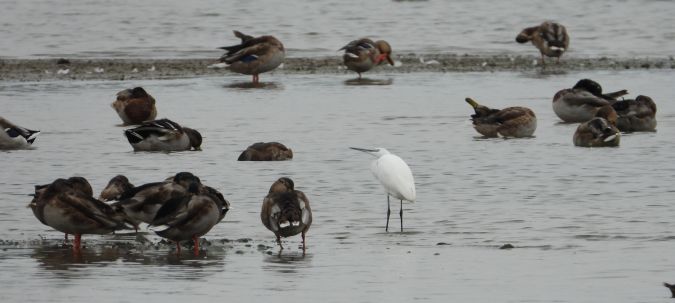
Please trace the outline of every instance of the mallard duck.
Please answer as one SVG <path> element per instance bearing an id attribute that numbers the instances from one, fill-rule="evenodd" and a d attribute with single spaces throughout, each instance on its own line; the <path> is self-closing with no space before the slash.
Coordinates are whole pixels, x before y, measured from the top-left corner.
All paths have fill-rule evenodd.
<path id="1" fill-rule="evenodd" d="M 359 78 L 361 78 L 361 73 L 365 72 L 380 64 L 386 60 L 392 66 L 395 64 L 391 58 L 391 47 L 387 41 L 379 40 L 374 42 L 370 39 L 366 38 L 351 41 L 351 42 L 339 49 L 345 51 L 343 58 L 344 63 L 347 68 L 358 73 Z"/>
<path id="2" fill-rule="evenodd" d="M 136 88 L 123 90 L 117 93 L 117 98 L 111 105 L 113 109 L 117 112 L 119 116 L 126 125 L 140 124 L 145 121 L 154 120 L 157 115 L 157 110 L 155 104 L 155 99 L 150 95 L 141 87 L 134 87 Z"/>
<path id="3" fill-rule="evenodd" d="M 149 183 L 129 189 L 118 195 L 117 202 L 113 203 L 112 207 L 125 213 L 128 219 L 134 226 L 137 230 L 140 223 L 152 223 L 159 209 L 168 201 L 177 199 L 181 199 L 190 193 L 194 193 L 198 192 L 201 186 L 201 182 L 199 178 L 188 172 L 181 172 L 161 182 L 157 182 Z"/>
<path id="4" fill-rule="evenodd" d="M 64 233 L 75 235 L 73 246 L 75 252 L 80 252 L 81 234 L 107 234 L 122 229 L 127 229 L 127 219 L 124 213 L 115 210 L 105 203 L 93 198 L 91 187 L 85 178 L 79 177 L 72 177 L 68 179 L 58 179 L 48 185 L 36 186 L 35 196 L 29 205 L 37 219 L 44 224 Z"/>
<path id="5" fill-rule="evenodd" d="M 196 190 L 191 187 L 186 195 L 172 199 L 163 204 L 150 224 L 152 226 L 165 226 L 164 230 L 156 231 L 156 234 L 162 237 L 176 242 L 177 250 L 177 254 L 180 254 L 180 241 L 193 240 L 194 244 L 194 253 L 197 257 L 199 253 L 199 238 L 209 232 L 211 228 L 221 221 L 224 217 L 229 209 L 229 202 L 225 200 L 222 194 L 213 188 L 206 186 L 201 186 Z"/>
<path id="6" fill-rule="evenodd" d="M 192 149 L 199 150 L 202 142 L 202 137 L 199 132 L 191 128 L 183 127 L 179 124 L 168 119 L 161 119 L 145 122 L 136 128 L 125 130 L 124 134 L 135 151 L 182 151 Z"/>
<path id="7" fill-rule="evenodd" d="M 618 115 L 617 124 L 618 129 L 623 132 L 655 131 L 657 123 L 655 116 L 656 112 L 656 105 L 650 97 L 642 95 L 638 95 L 634 100 L 624 100 L 613 103 L 612 106 L 616 111 Z"/>
<path id="8" fill-rule="evenodd" d="M 535 114 L 531 109 L 524 107 L 509 107 L 502 109 L 492 109 L 479 104 L 471 98 L 464 99 L 474 108 L 475 114 L 471 115 L 474 127 L 479 133 L 486 137 L 513 137 L 517 138 L 526 137 L 531 137 L 536 129 L 537 121 Z"/>
<path id="9" fill-rule="evenodd" d="M 283 63 L 285 56 L 285 50 L 283 45 L 279 40 L 272 36 L 268 35 L 258 37 L 254 37 L 247 35 L 235 30 L 234 35 L 241 39 L 241 43 L 237 45 L 222 47 L 219 48 L 228 51 L 220 57 L 220 61 L 230 65 L 227 67 L 232 71 L 247 75 L 252 75 L 252 82 L 255 84 L 259 83 L 259 74 L 273 70 Z"/>
<path id="10" fill-rule="evenodd" d="M 539 49 L 541 56 L 542 65 L 545 65 L 545 56 L 552 57 L 556 57 L 558 62 L 563 53 L 568 49 L 570 39 L 565 27 L 558 23 L 546 21 L 537 26 L 525 28 L 517 35 L 516 40 L 519 43 L 526 43 L 529 41 Z"/>
<path id="11" fill-rule="evenodd" d="M 573 137 L 574 146 L 587 147 L 614 147 L 619 146 L 621 136 L 619 130 L 616 126 L 617 118 L 617 114 L 611 105 L 605 105 L 598 110 L 595 117 L 588 121 L 581 123 L 576 130 Z"/>
<path id="12" fill-rule="evenodd" d="M 604 94 L 602 92 L 602 87 L 596 82 L 590 79 L 582 79 L 577 82 L 573 88 L 560 90 L 554 96 L 552 101 L 553 109 L 557 116 L 565 122 L 575 123 L 588 121 L 593 118 L 601 107 L 614 103 L 616 99 L 628 93 L 625 89 L 616 92 Z"/>
<path id="13" fill-rule="evenodd" d="M 130 182 L 126 176 L 122 175 L 117 175 L 111 179 L 107 185 L 102 191 L 99 196 L 99 200 L 106 201 L 118 201 L 121 196 L 126 192 L 132 190 L 134 187 Z"/>
<path id="14" fill-rule="evenodd" d="M 264 198 L 260 215 L 263 225 L 275 234 L 278 245 L 283 249 L 281 242 L 281 237 L 287 237 L 301 234 L 303 251 L 304 253 L 306 246 L 306 234 L 312 222 L 312 214 L 308 199 L 302 191 L 294 190 L 294 183 L 290 178 L 282 177 L 273 183 L 266 197 Z"/>
<path id="15" fill-rule="evenodd" d="M 0 127 L 2 128 L 0 131 L 0 150 L 19 149 L 23 149 L 30 148 L 33 143 L 38 135 L 39 135 L 40 131 L 32 130 L 18 126 L 5 119 L 2 117 L 0 117 Z"/>
<path id="16" fill-rule="evenodd" d="M 251 145 L 239 155 L 238 161 L 278 161 L 289 160 L 293 158 L 293 151 L 282 144 L 277 142 L 259 142 Z"/>

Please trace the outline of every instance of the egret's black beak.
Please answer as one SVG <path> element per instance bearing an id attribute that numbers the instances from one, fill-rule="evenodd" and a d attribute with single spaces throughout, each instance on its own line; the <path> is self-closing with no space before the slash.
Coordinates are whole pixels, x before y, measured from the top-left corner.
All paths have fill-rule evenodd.
<path id="1" fill-rule="evenodd" d="M 373 149 L 366 149 L 362 148 L 350 147 L 352 149 L 363 152 L 370 153 L 376 152 L 379 150 Z"/>

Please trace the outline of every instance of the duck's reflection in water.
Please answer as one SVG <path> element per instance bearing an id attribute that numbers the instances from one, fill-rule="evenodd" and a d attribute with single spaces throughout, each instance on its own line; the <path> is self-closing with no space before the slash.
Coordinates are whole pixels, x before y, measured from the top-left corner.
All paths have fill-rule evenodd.
<path id="1" fill-rule="evenodd" d="M 102 246 L 91 246 L 83 248 L 80 253 L 76 253 L 69 247 L 65 245 L 54 245 L 50 246 L 35 247 L 30 257 L 36 260 L 39 267 L 62 278 L 82 278 L 90 275 L 91 271 L 82 269 L 110 267 L 117 268 L 110 271 L 98 270 L 99 274 L 107 272 L 112 276 L 123 274 L 130 271 L 138 271 L 139 266 L 145 267 L 149 266 L 156 267 L 161 271 L 168 270 L 172 272 L 170 276 L 175 279 L 184 279 L 191 280 L 203 278 L 224 270 L 226 250 L 221 247 L 211 247 L 207 250 L 202 250 L 198 256 L 191 254 L 185 254 L 178 256 L 168 247 L 152 247 L 143 249 L 112 245 Z"/>
<path id="2" fill-rule="evenodd" d="M 353 79 L 345 80 L 344 83 L 345 85 L 366 86 L 374 86 L 389 85 L 393 84 L 393 78 L 383 79 L 360 78 L 355 78 Z"/>
<path id="3" fill-rule="evenodd" d="M 282 274 L 291 273 L 298 273 L 302 269 L 312 267 L 312 253 L 304 253 L 301 251 L 292 251 L 282 250 L 280 251 L 264 255 L 264 262 L 262 266 L 263 270 Z"/>
<path id="4" fill-rule="evenodd" d="M 235 82 L 226 84 L 222 87 L 230 89 L 240 89 L 245 90 L 250 89 L 254 89 L 277 90 L 283 90 L 284 88 L 283 84 L 275 82 L 264 82 L 254 83 L 249 81 L 247 82 Z"/>

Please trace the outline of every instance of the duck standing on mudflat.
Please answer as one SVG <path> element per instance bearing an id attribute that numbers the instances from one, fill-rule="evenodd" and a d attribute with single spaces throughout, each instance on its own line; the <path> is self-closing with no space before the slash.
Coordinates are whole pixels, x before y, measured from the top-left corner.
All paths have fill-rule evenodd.
<path id="1" fill-rule="evenodd" d="M 486 137 L 513 137 L 518 138 L 527 137 L 531 137 L 536 129 L 537 125 L 537 120 L 535 114 L 531 109 L 524 107 L 509 107 L 502 109 L 492 109 L 479 104 L 471 98 L 467 98 L 464 100 L 474 108 L 475 114 L 471 115 L 475 130 Z"/>
<path id="2" fill-rule="evenodd" d="M 276 142 L 259 142 L 251 145 L 239 155 L 238 161 L 280 161 L 289 160 L 293 158 L 293 153 L 291 149 L 280 143 Z"/>
<path id="3" fill-rule="evenodd" d="M 392 49 L 388 42 L 380 40 L 374 42 L 370 39 L 366 38 L 365 38 L 352 41 L 338 50 L 345 50 L 343 57 L 344 64 L 347 68 L 358 73 L 359 78 L 361 78 L 361 73 L 365 72 L 380 64 L 386 60 L 390 65 L 394 65 L 391 55 Z"/>
<path id="4" fill-rule="evenodd" d="M 560 90 L 554 96 L 552 102 L 553 109 L 557 116 L 565 122 L 574 123 L 584 122 L 593 118 L 601 107 L 615 103 L 616 99 L 628 93 L 625 89 L 616 92 L 603 94 L 601 85 L 590 79 L 582 79 L 577 82 L 573 88 Z"/>
<path id="5" fill-rule="evenodd" d="M 558 63 L 563 53 L 568 49 L 570 39 L 565 27 L 561 24 L 549 21 L 546 21 L 537 26 L 525 28 L 517 35 L 516 40 L 519 43 L 526 43 L 530 40 L 533 45 L 539 49 L 541 56 L 542 65 L 545 65 L 545 56 L 552 57 L 556 57 Z"/>
<path id="6" fill-rule="evenodd" d="M 117 98 L 111 105 L 113 109 L 117 112 L 119 116 L 126 125 L 142 124 L 145 121 L 154 120 L 157 115 L 157 110 L 155 104 L 155 99 L 150 95 L 141 87 L 134 87 L 136 88 L 123 90 L 117 93 Z"/>
<path id="7" fill-rule="evenodd" d="M 575 146 L 586 147 L 615 147 L 619 146 L 621 134 L 619 130 L 616 126 L 617 120 L 617 113 L 609 104 L 599 109 L 594 118 L 588 121 L 581 123 L 576 130 L 573 136 L 573 141 Z"/>
<path id="8" fill-rule="evenodd" d="M 260 215 L 263 225 L 275 234 L 277 242 L 282 250 L 281 237 L 287 237 L 296 235 L 300 233 L 302 238 L 302 247 L 304 252 L 306 248 L 306 234 L 312 222 L 312 212 L 307 198 L 303 192 L 294 189 L 294 183 L 290 178 L 282 177 L 273 183 L 269 190 L 268 195 L 264 198 Z"/>
<path id="9" fill-rule="evenodd" d="M 81 177 L 72 177 L 68 179 L 58 179 L 46 186 L 36 186 L 36 195 L 29 205 L 37 219 L 44 224 L 67 234 L 74 234 L 73 251 L 80 253 L 81 234 L 107 234 L 122 229 L 127 229 L 127 219 L 124 213 L 115 210 L 108 204 L 93 198 L 91 188 L 87 180 Z"/>
<path id="10" fill-rule="evenodd" d="M 222 47 L 219 48 L 228 51 L 220 57 L 220 62 L 226 63 L 231 71 L 247 75 L 252 75 L 252 82 L 255 84 L 259 83 L 259 74 L 273 70 L 283 63 L 285 56 L 285 50 L 283 44 L 277 39 L 270 35 L 255 37 L 247 35 L 235 30 L 234 35 L 241 39 L 241 43 L 237 45 Z"/>
<path id="11" fill-rule="evenodd" d="M 168 119 L 159 119 L 161 120 L 148 121 L 137 127 L 132 129 L 125 130 L 124 134 L 135 151 L 163 151 L 167 152 L 174 151 L 183 151 L 192 149 L 199 150 L 202 142 L 202 137 L 200 133 L 192 128 L 184 127 L 177 123 Z"/>
<path id="12" fill-rule="evenodd" d="M 179 241 L 192 240 L 194 244 L 193 251 L 195 256 L 199 256 L 199 238 L 207 233 L 218 223 L 223 219 L 229 209 L 230 204 L 223 196 L 220 192 L 211 187 L 206 186 L 192 187 L 188 188 L 188 194 L 180 198 L 170 200 L 163 204 L 150 224 L 152 226 L 162 226 L 166 228 L 155 232 L 159 236 L 174 241 L 177 249 L 176 253 L 179 255 L 181 250 Z"/>
<path id="13" fill-rule="evenodd" d="M 25 149 L 30 148 L 33 143 L 38 135 L 39 135 L 40 131 L 32 130 L 22 127 L 16 125 L 7 120 L 0 116 L 0 127 L 3 129 L 0 129 L 0 150 L 21 149 Z"/>
<path id="14" fill-rule="evenodd" d="M 657 123 L 655 116 L 656 112 L 656 105 L 650 97 L 643 95 L 639 95 L 633 100 L 624 100 L 613 103 L 612 106 L 616 111 L 618 115 L 617 124 L 618 129 L 623 132 L 655 131 Z"/>

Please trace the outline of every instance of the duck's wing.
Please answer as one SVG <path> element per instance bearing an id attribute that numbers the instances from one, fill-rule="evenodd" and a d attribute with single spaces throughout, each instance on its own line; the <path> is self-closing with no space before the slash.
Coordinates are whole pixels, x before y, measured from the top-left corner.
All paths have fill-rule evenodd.
<path id="1" fill-rule="evenodd" d="M 55 198 L 62 202 L 67 204 L 78 211 L 80 215 L 95 221 L 100 225 L 107 228 L 116 229 L 124 229 L 128 228 L 124 221 L 115 218 L 114 214 L 115 212 L 111 206 L 92 197 L 88 197 L 84 195 L 71 191 L 67 191 L 56 196 Z"/>
<path id="2" fill-rule="evenodd" d="M 376 49 L 375 43 L 371 40 L 366 38 L 361 38 L 363 39 L 354 40 L 350 42 L 338 50 L 345 50 L 345 56 L 356 58 L 360 57 L 364 53 L 370 52 Z"/>
<path id="3" fill-rule="evenodd" d="M 142 141 L 151 136 L 156 136 L 161 138 L 167 135 L 183 132 L 183 128 L 177 123 L 167 119 L 162 119 L 158 120 L 144 122 L 142 125 L 132 129 L 125 130 L 124 134 L 126 136 L 130 143 L 134 144 Z"/>
<path id="4" fill-rule="evenodd" d="M 0 118 L 0 125 L 6 133 L 10 138 L 17 138 L 22 137 L 27 143 L 32 144 L 40 132 L 40 131 L 36 130 L 32 130 L 19 126 L 15 125 L 1 117 Z"/>
<path id="5" fill-rule="evenodd" d="M 268 229 L 276 233 L 279 229 L 279 220 L 281 209 L 277 204 L 276 201 L 279 195 L 278 193 L 270 193 L 264 198 L 261 211 L 261 220 L 264 226 Z"/>
<path id="6" fill-rule="evenodd" d="M 120 202 L 126 201 L 127 200 L 135 196 L 142 191 L 146 190 L 166 184 L 166 182 L 152 182 L 154 183 L 150 183 L 135 187 L 121 194 L 119 198 Z"/>
<path id="7" fill-rule="evenodd" d="M 532 111 L 526 108 L 520 107 L 508 107 L 497 112 L 494 116 L 495 121 L 500 123 L 504 123 L 508 121 L 520 118 L 524 116 L 534 115 Z"/>
<path id="8" fill-rule="evenodd" d="M 595 107 L 599 107 L 611 104 L 610 102 L 601 98 L 599 98 L 587 92 L 580 92 L 572 92 L 564 95 L 563 101 L 571 105 L 576 106 L 589 105 Z"/>
<path id="9" fill-rule="evenodd" d="M 302 223 L 308 227 L 311 225 L 312 221 L 312 214 L 311 209 L 308 198 L 307 198 L 305 194 L 301 191 L 296 190 L 295 192 L 296 192 L 302 213 L 301 219 Z"/>
<path id="10" fill-rule="evenodd" d="M 615 100 L 618 98 L 628 94 L 628 91 L 624 89 L 623 90 L 615 91 L 617 92 L 606 93 L 602 95 L 605 99 L 611 100 Z"/>
<path id="11" fill-rule="evenodd" d="M 196 213 L 189 207 L 190 203 L 190 200 L 195 196 L 191 194 L 180 195 L 165 202 L 157 212 L 150 225 L 154 226 L 163 225 L 176 226 L 189 219 Z"/>
<path id="12" fill-rule="evenodd" d="M 268 43 L 267 37 L 258 37 L 247 41 L 241 45 L 237 48 L 232 48 L 233 51 L 229 51 L 220 58 L 220 61 L 229 64 L 239 61 L 246 62 L 253 62 L 266 55 L 273 51 L 274 46 Z"/>

